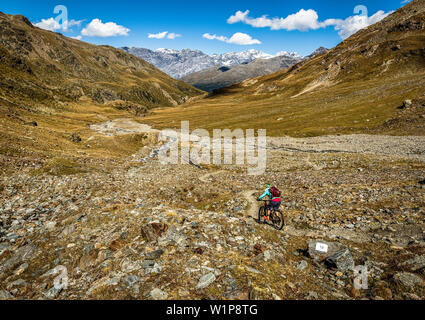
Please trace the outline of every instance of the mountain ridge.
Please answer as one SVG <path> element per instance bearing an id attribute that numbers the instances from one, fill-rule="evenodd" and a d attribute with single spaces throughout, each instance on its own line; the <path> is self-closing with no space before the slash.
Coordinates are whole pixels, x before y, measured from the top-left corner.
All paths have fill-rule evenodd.
<path id="1" fill-rule="evenodd" d="M 209 55 L 199 50 L 185 49 L 179 50 L 160 48 L 156 50 L 152 50 L 144 48 L 131 47 L 122 47 L 121 49 L 129 53 L 144 59 L 164 72 L 177 79 L 181 79 L 190 74 L 211 68 L 225 66 L 229 67 L 245 63 L 249 63 L 257 59 L 268 59 L 276 57 L 254 49 L 241 52 L 229 52 L 221 54 L 215 54 Z M 292 58 L 302 58 L 296 53 L 283 51 L 278 53 L 280 55 L 287 55 Z"/>
<path id="2" fill-rule="evenodd" d="M 222 88 L 227 87 L 245 80 L 248 79 L 270 74 L 282 69 L 288 68 L 301 61 L 299 58 L 293 58 L 287 55 L 279 56 L 267 59 L 256 59 L 250 62 L 228 67 L 224 66 L 220 67 L 215 67 L 191 74 L 181 79 L 184 81 L 202 90 L 209 92 Z"/>

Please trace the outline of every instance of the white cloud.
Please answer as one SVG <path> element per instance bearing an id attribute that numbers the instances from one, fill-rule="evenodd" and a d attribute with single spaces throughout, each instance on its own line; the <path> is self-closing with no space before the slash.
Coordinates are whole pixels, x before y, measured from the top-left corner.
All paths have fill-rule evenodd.
<path id="1" fill-rule="evenodd" d="M 42 29 L 50 31 L 56 31 L 61 30 L 65 32 L 71 32 L 70 28 L 74 26 L 76 26 L 80 27 L 82 22 L 85 20 L 69 20 L 61 24 L 56 21 L 55 18 L 52 17 L 47 19 L 42 19 L 42 21 L 38 23 L 33 24 Z"/>
<path id="2" fill-rule="evenodd" d="M 169 31 L 165 31 L 160 33 L 154 34 L 148 34 L 148 38 L 157 39 L 161 39 L 165 38 L 168 32 Z"/>
<path id="3" fill-rule="evenodd" d="M 241 22 L 256 28 L 263 28 L 267 27 L 273 30 L 281 30 L 283 29 L 289 31 L 296 30 L 301 31 L 316 30 L 320 28 L 325 28 L 329 26 L 334 26 L 335 30 L 339 31 L 339 35 L 344 39 L 363 28 L 364 28 L 381 20 L 393 12 L 386 13 L 383 11 L 379 11 L 370 17 L 359 15 L 351 16 L 344 20 L 340 19 L 329 19 L 322 22 L 319 21 L 319 17 L 316 11 L 312 9 L 306 10 L 302 9 L 294 14 L 289 15 L 285 18 L 278 17 L 270 18 L 266 15 L 256 18 L 249 17 L 249 10 L 243 11 L 237 11 L 235 14 L 228 18 L 227 22 L 230 24 Z"/>
<path id="4" fill-rule="evenodd" d="M 257 39 L 253 39 L 250 35 L 244 33 L 238 32 L 237 31 L 230 39 L 224 36 L 210 35 L 212 34 L 207 33 L 203 34 L 203 38 L 205 38 L 211 40 L 217 40 L 231 44 L 243 45 L 247 45 L 262 44 L 260 43 L 262 42 Z"/>
<path id="5" fill-rule="evenodd" d="M 84 20 L 77 20 L 71 19 L 73 20 L 68 21 L 68 28 L 74 26 L 82 27 L 81 26 L 82 22 L 86 21 Z"/>
<path id="6" fill-rule="evenodd" d="M 261 41 L 254 39 L 249 35 L 244 33 L 238 32 L 239 33 L 235 33 L 228 41 L 228 43 L 242 45 L 248 45 L 261 44 Z"/>
<path id="7" fill-rule="evenodd" d="M 230 17 L 227 21 L 230 25 L 238 22 L 242 22 L 251 26 L 259 28 L 269 27 L 272 30 L 279 30 L 284 29 L 289 31 L 293 30 L 306 31 L 310 29 L 317 29 L 321 27 L 318 21 L 318 15 L 316 11 L 311 9 L 307 10 L 302 9 L 298 12 L 290 15 L 285 18 L 280 18 L 276 17 L 271 19 L 264 15 L 258 18 L 253 18 L 249 17 L 249 10 L 245 11 L 246 12 L 239 11 L 234 15 Z"/>
<path id="8" fill-rule="evenodd" d="M 209 40 L 217 40 L 225 42 L 229 39 L 228 38 L 223 36 L 212 35 L 208 33 L 204 33 L 206 34 L 203 34 L 203 38 L 205 38 Z"/>
<path id="9" fill-rule="evenodd" d="M 152 34 L 150 33 L 148 34 L 148 38 L 155 39 L 162 39 L 167 38 L 173 40 L 179 37 L 181 37 L 181 34 L 173 33 L 169 33 L 168 31 L 164 31 L 156 34 Z"/>
<path id="10" fill-rule="evenodd" d="M 130 29 L 124 27 L 117 24 L 113 22 L 102 23 L 101 19 L 94 19 L 82 30 L 81 34 L 84 36 L 95 37 L 104 37 L 123 36 L 127 36 L 130 31 Z"/>
<path id="11" fill-rule="evenodd" d="M 329 25 L 335 25 L 335 30 L 339 31 L 338 33 L 342 39 L 346 39 L 360 30 L 380 21 L 392 13 L 392 12 L 385 13 L 383 10 L 377 12 L 373 15 L 369 17 L 368 16 L 360 15 L 351 16 L 344 20 L 336 19 L 331 19 L 324 22 L 329 22 Z"/>
<path id="12" fill-rule="evenodd" d="M 45 30 L 52 31 L 56 31 L 60 29 L 61 29 L 61 25 L 53 18 L 48 18 L 50 19 L 42 19 L 42 21 L 34 24 L 35 26 Z"/>
<path id="13" fill-rule="evenodd" d="M 82 36 L 81 35 L 77 35 L 79 36 L 71 37 L 72 39 L 81 40 L 82 38 Z"/>
<path id="14" fill-rule="evenodd" d="M 172 40 L 177 38 L 182 36 L 180 35 L 182 34 L 171 33 L 170 32 L 167 36 L 168 39 L 172 39 Z"/>
<path id="15" fill-rule="evenodd" d="M 244 11 L 246 12 L 238 11 L 234 15 L 228 18 L 227 22 L 228 24 L 232 24 L 240 22 L 246 22 L 244 23 L 251 24 L 249 23 L 248 23 L 248 19 L 247 17 L 249 13 L 249 10 Z"/>

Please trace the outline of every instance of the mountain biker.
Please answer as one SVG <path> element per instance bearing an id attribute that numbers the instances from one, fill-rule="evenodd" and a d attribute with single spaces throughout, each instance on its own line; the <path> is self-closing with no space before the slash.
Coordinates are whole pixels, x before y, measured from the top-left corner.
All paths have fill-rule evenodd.
<path id="1" fill-rule="evenodd" d="M 279 210 L 281 203 L 280 192 L 277 188 L 273 187 L 269 184 L 268 183 L 267 187 L 264 192 L 257 200 L 257 201 L 261 201 L 263 199 L 267 196 L 270 200 L 269 204 L 267 206 L 267 214 L 266 219 L 269 220 L 271 210 Z"/>

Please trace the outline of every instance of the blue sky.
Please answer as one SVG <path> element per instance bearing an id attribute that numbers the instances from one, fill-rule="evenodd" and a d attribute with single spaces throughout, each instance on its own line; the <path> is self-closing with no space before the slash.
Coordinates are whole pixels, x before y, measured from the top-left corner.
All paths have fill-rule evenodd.
<path id="1" fill-rule="evenodd" d="M 167 0 L 153 1 L 119 0 L 87 1 L 77 0 L 0 0 L 0 11 L 10 14 L 21 14 L 29 18 L 31 22 L 38 23 L 46 19 L 46 25 L 59 15 L 53 12 L 55 6 L 64 5 L 68 9 L 68 21 L 79 21 L 79 24 L 70 23 L 68 33 L 60 29 L 54 30 L 71 37 L 81 36 L 83 41 L 98 44 L 108 44 L 116 47 L 127 46 L 143 47 L 153 49 L 162 48 L 181 49 L 185 48 L 198 49 L 210 54 L 234 51 L 238 52 L 250 49 L 256 49 L 272 54 L 282 51 L 294 51 L 306 56 L 320 46 L 331 48 L 339 43 L 359 23 L 353 11 L 357 5 L 365 5 L 368 10 L 368 16 L 360 22 L 368 24 L 380 19 L 404 5 L 403 0 L 375 0 L 371 1 L 349 0 L 301 0 L 297 1 L 273 0 L 253 1 L 249 0 L 183 1 Z M 290 19 L 287 19 L 288 15 L 297 14 Z M 105 25 L 108 21 L 114 24 Z M 316 13 L 319 19 L 314 19 Z M 258 19 L 265 15 L 265 19 Z"/>

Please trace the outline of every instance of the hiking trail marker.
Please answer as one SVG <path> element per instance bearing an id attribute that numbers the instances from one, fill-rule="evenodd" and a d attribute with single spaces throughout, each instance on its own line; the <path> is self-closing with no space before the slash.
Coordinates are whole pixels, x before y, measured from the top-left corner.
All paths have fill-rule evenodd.
<path id="1" fill-rule="evenodd" d="M 316 242 L 316 251 L 324 253 L 327 253 L 328 251 L 328 245 L 323 243 L 318 242 L 317 244 Z"/>

